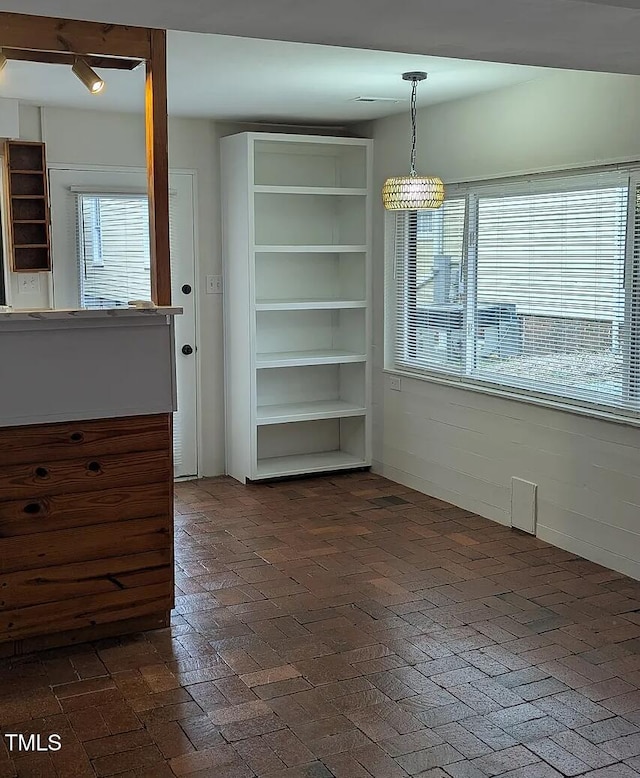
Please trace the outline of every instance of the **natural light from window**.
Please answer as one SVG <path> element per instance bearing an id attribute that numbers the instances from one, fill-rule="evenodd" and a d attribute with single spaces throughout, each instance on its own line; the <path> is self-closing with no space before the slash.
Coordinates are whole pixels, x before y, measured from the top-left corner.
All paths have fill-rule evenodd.
<path id="1" fill-rule="evenodd" d="M 635 220 L 637 207 L 629 220 L 629 191 L 637 191 L 634 177 L 626 170 L 554 179 L 546 178 L 453 188 L 441 210 L 400 213 L 395 218 L 395 242 L 390 304 L 393 352 L 386 366 L 432 375 L 445 374 L 470 382 L 634 411 L 638 409 L 638 350 L 637 329 L 639 289 L 637 247 Z"/>

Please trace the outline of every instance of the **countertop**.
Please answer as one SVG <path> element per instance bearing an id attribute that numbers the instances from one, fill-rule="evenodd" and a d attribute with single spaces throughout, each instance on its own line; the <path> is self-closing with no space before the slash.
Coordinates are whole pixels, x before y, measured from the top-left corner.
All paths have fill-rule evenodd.
<path id="1" fill-rule="evenodd" d="M 159 306 L 152 308 L 125 307 L 106 309 L 26 309 L 0 310 L 0 321 L 24 321 L 45 320 L 104 319 L 141 317 L 172 316 L 181 314 L 184 310 L 180 307 L 164 306 Z"/>

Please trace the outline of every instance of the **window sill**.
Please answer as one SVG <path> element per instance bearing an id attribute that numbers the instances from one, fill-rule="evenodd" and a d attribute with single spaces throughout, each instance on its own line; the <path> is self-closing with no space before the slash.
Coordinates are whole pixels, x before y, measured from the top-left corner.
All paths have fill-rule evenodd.
<path id="1" fill-rule="evenodd" d="M 640 427 L 640 415 L 625 415 L 614 410 L 609 410 L 588 405 L 543 395 L 532 394 L 526 390 L 513 390 L 494 384 L 468 381 L 463 378 L 457 378 L 396 368 L 383 368 L 383 373 L 388 375 L 399 376 L 419 381 L 451 387 L 464 391 L 468 391 L 499 398 L 519 403 L 536 406 L 571 414 L 633 427 Z"/>

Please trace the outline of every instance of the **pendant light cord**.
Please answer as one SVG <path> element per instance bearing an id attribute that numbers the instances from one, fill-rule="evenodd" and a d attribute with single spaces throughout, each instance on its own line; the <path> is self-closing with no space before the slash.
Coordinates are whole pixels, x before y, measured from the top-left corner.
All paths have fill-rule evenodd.
<path id="1" fill-rule="evenodd" d="M 416 135 L 417 131 L 416 124 L 416 103 L 417 83 L 417 79 L 412 79 L 412 87 L 410 108 L 411 116 L 411 127 L 412 139 L 410 165 L 410 176 L 416 176 Z"/>

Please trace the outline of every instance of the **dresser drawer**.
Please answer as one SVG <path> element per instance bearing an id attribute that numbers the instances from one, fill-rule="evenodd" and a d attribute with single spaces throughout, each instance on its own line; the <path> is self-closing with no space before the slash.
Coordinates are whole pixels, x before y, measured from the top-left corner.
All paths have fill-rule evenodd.
<path id="1" fill-rule="evenodd" d="M 86 527 L 96 524 L 161 515 L 170 515 L 172 508 L 172 481 L 168 478 L 156 483 L 96 491 L 91 491 L 18 500 L 0 501 L 0 538 L 32 534 L 76 527 Z"/>
<path id="2" fill-rule="evenodd" d="M 0 575 L 18 571 L 31 570 L 99 559 L 117 559 L 123 556 L 171 548 L 171 521 L 166 515 L 114 523 L 99 524 L 85 529 L 76 528 L 35 534 L 28 537 L 20 536 L 0 539 Z"/>
<path id="3" fill-rule="evenodd" d="M 165 612 L 172 607 L 171 582 L 115 591 L 103 594 L 71 598 L 53 605 L 49 603 L 12 610 L 0 611 L 0 634 L 3 640 L 16 640 L 28 637 L 84 628 L 115 621 L 119 621 L 152 614 Z"/>
<path id="4" fill-rule="evenodd" d="M 71 598 L 101 594 L 163 583 L 171 583 L 172 576 L 170 548 L 156 550 L 114 558 L 100 559 L 41 568 L 24 570 L 4 574 L 0 588 L 0 610 L 11 610 L 46 603 L 62 602 Z"/>
<path id="5" fill-rule="evenodd" d="M 64 460 L 75 458 L 163 449 L 170 447 L 171 441 L 170 417 L 166 415 L 156 415 L 72 422 L 5 428 L 0 429 L 0 466 L 32 462 Z"/>
<path id="6" fill-rule="evenodd" d="M 0 468 L 0 500 L 36 500 L 42 497 L 66 493 L 77 493 L 110 489 L 172 480 L 170 448 L 164 450 L 104 455 L 94 455 L 90 458 L 49 461 L 42 457 L 32 463 L 14 464 Z"/>

